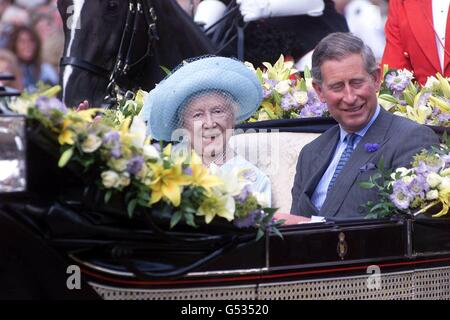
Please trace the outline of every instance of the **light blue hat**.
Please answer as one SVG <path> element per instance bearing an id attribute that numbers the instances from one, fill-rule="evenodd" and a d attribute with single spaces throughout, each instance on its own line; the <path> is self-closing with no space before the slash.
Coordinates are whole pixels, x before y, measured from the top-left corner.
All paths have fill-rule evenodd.
<path id="1" fill-rule="evenodd" d="M 263 98 L 263 92 L 262 87 L 255 74 L 239 60 L 223 57 L 206 57 L 183 64 L 157 85 L 147 96 L 142 112 L 142 117 L 147 120 L 149 133 L 155 139 L 159 140 L 170 141 L 172 133 L 177 127 L 177 115 L 187 99 L 196 93 L 211 90 L 223 91 L 231 95 L 233 99 L 240 106 L 235 118 L 238 123 L 249 118 L 259 107 Z"/>

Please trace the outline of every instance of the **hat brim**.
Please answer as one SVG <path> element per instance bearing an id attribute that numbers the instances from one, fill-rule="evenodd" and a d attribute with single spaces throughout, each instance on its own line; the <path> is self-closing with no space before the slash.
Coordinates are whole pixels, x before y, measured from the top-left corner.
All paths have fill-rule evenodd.
<path id="1" fill-rule="evenodd" d="M 198 60 L 187 64 L 179 69 L 150 92 L 145 103 L 144 108 L 150 108 L 149 123 L 152 136 L 158 140 L 171 141 L 171 136 L 177 125 L 176 117 L 187 98 L 198 92 L 208 90 L 218 90 L 226 92 L 232 95 L 234 99 L 239 105 L 238 113 L 235 121 L 240 122 L 247 119 L 257 110 L 261 103 L 262 99 L 262 88 L 255 74 L 250 70 L 241 62 L 233 59 L 221 57 L 214 57 Z"/>

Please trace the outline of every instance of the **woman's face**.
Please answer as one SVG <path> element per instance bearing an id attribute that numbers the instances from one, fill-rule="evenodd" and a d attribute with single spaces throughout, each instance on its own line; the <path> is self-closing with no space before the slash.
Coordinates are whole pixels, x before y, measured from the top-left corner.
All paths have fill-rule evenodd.
<path id="1" fill-rule="evenodd" d="M 18 36 L 16 44 L 16 53 L 19 59 L 26 62 L 30 62 L 33 60 L 36 48 L 36 44 L 34 40 L 31 35 L 27 32 L 21 32 Z"/>
<path id="2" fill-rule="evenodd" d="M 187 132 L 191 141 L 191 145 L 198 154 L 204 157 L 215 156 L 225 153 L 225 148 L 228 141 L 231 136 L 234 125 L 234 114 L 232 101 L 221 94 L 215 93 L 210 93 L 193 98 L 188 104 L 183 113 L 183 121 L 182 126 Z"/>

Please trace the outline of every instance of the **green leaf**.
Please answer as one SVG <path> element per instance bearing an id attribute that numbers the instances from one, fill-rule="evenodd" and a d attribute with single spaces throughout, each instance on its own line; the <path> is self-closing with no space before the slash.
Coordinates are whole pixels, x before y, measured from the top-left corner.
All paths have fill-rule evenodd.
<path id="1" fill-rule="evenodd" d="M 138 200 L 134 199 L 130 201 L 127 206 L 127 211 L 130 218 L 132 218 L 137 202 L 137 201 Z"/>
<path id="2" fill-rule="evenodd" d="M 272 231 L 278 236 L 282 239 L 283 239 L 283 236 L 281 232 L 276 228 L 271 228 Z"/>
<path id="3" fill-rule="evenodd" d="M 61 168 L 65 166 L 69 161 L 73 155 L 74 151 L 74 148 L 72 147 L 63 152 L 58 162 L 58 166 Z"/>
<path id="4" fill-rule="evenodd" d="M 182 217 L 182 213 L 180 211 L 176 211 L 174 215 L 171 218 L 170 224 L 170 228 L 172 228 L 179 222 Z"/>
<path id="5" fill-rule="evenodd" d="M 189 213 L 186 213 L 184 216 L 187 224 L 190 226 L 194 227 L 198 227 L 197 226 L 195 223 L 194 219 L 194 215 Z"/>
<path id="6" fill-rule="evenodd" d="M 377 166 L 380 172 L 384 172 L 385 171 L 384 166 L 384 160 L 383 155 L 379 160 Z"/>
<path id="7" fill-rule="evenodd" d="M 104 196 L 104 202 L 107 203 L 109 202 L 113 192 L 112 190 L 108 190 L 108 192 L 107 190 Z"/>
<path id="8" fill-rule="evenodd" d="M 308 66 L 305 66 L 304 71 L 304 77 L 305 79 L 309 78 L 313 78 L 312 77 L 310 70 Z"/>
<path id="9" fill-rule="evenodd" d="M 365 189 L 371 189 L 375 187 L 375 184 L 374 184 L 370 182 L 363 182 L 359 183 L 360 187 L 364 188 Z"/>
<path id="10" fill-rule="evenodd" d="M 170 75 L 171 74 L 171 70 L 170 70 L 167 68 L 163 66 L 160 66 L 160 68 L 167 74 L 165 75 Z"/>
<path id="11" fill-rule="evenodd" d="M 263 211 L 268 214 L 271 215 L 272 215 L 280 208 L 263 208 Z"/>
<path id="12" fill-rule="evenodd" d="M 256 241 L 258 241 L 263 237 L 265 233 L 264 230 L 260 229 L 258 229 L 256 239 Z"/>

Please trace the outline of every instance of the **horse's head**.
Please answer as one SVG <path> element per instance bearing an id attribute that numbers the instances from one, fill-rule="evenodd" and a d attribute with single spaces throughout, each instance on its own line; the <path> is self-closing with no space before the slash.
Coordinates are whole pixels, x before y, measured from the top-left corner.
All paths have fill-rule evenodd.
<path id="1" fill-rule="evenodd" d="M 178 4 L 175 0 L 58 0 L 58 7 L 64 22 L 65 40 L 64 56 L 62 60 L 61 77 L 63 88 L 63 99 L 67 106 L 73 106 L 86 99 L 94 106 L 100 106 L 109 92 L 108 87 L 110 74 L 114 70 L 114 80 L 121 88 L 131 90 L 139 88 L 150 89 L 166 75 L 161 67 L 172 69 L 184 59 L 214 52 L 213 46 L 207 37 Z"/>
<path id="2" fill-rule="evenodd" d="M 100 105 L 105 95 L 105 89 L 108 83 L 109 72 L 113 67 L 117 53 L 129 2 L 121 0 L 58 0 L 58 8 L 64 23 L 65 42 L 63 57 L 72 57 L 75 63 L 63 64 L 61 68 L 61 80 L 63 88 L 63 100 L 69 106 L 73 106 L 85 99 L 89 100 L 92 105 Z"/>

